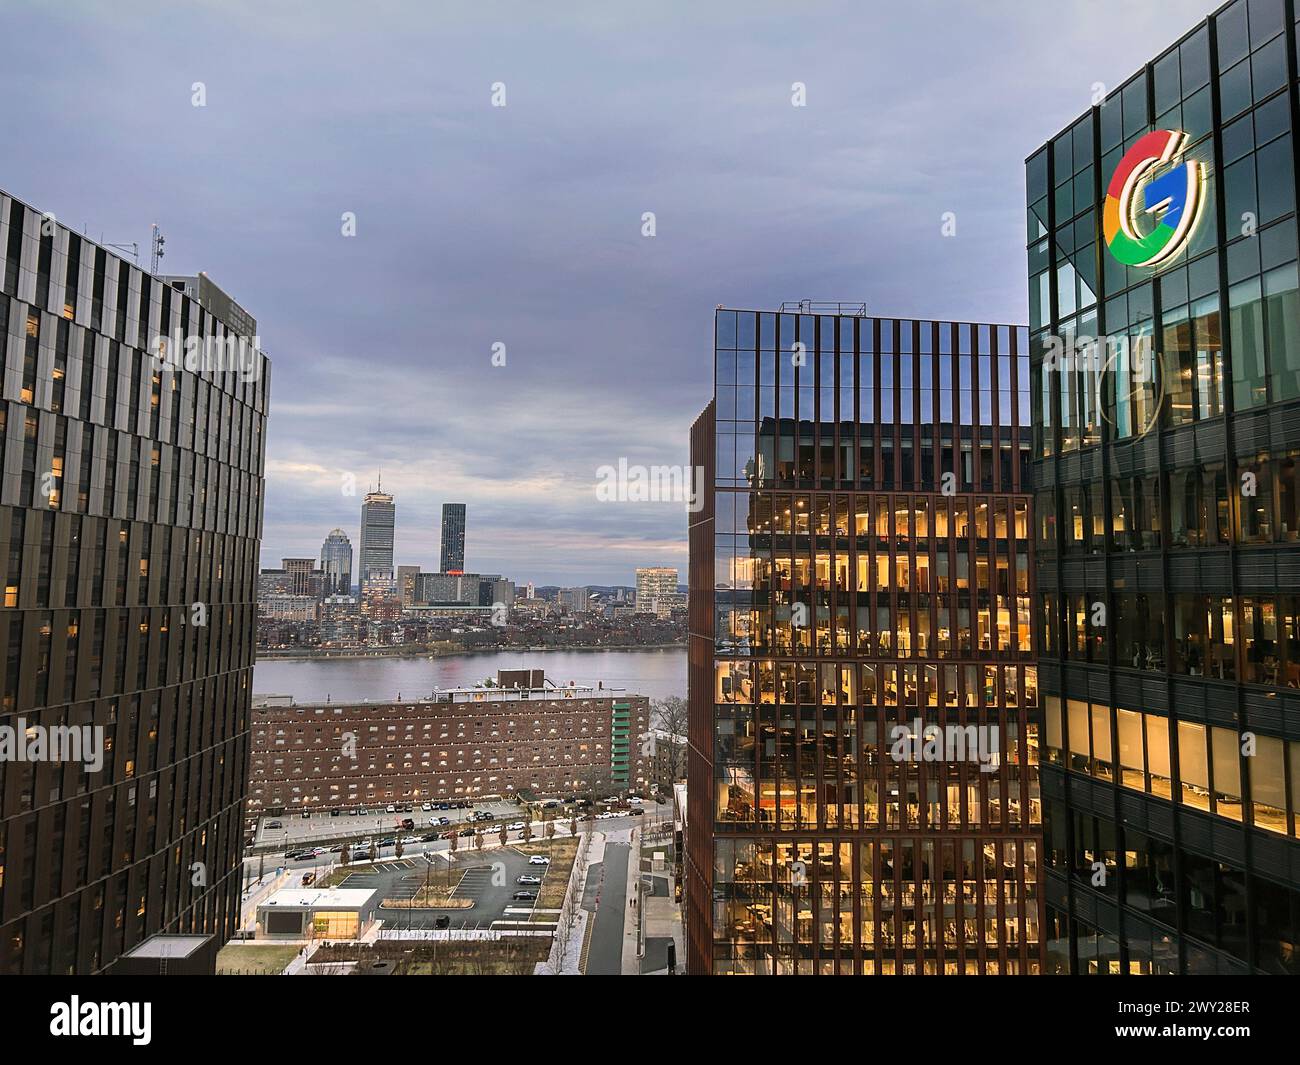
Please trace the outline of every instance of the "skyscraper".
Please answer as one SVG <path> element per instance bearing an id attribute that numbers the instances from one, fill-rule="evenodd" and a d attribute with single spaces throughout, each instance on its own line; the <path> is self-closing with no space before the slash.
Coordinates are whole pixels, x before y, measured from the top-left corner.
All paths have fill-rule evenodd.
<path id="1" fill-rule="evenodd" d="M 228 938 L 238 924 L 262 497 L 269 363 L 251 342 L 257 324 L 209 281 L 169 284 L 0 192 L 0 360 L 5 368 L 0 406 L 0 558 L 6 559 L 0 629 L 0 726 L 7 737 L 43 745 L 0 764 L 0 971 L 11 974 L 105 973 L 124 952 L 158 931 Z M 244 364 L 194 372 L 159 359 L 159 337 L 244 346 Z"/>
<path id="2" fill-rule="evenodd" d="M 346 596 L 351 594 L 353 551 L 349 538 L 342 529 L 334 528 L 327 536 L 321 548 L 321 568 L 325 575 L 325 596 L 341 595 Z"/>
<path id="3" fill-rule="evenodd" d="M 1295 153 L 1296 4 L 1279 0 L 1235 0 L 1195 27 L 1027 158 L 1026 169 L 1037 555 L 1045 734 L 1044 768 L 1048 963 L 1052 971 L 1103 974 L 1300 973 L 1300 493 L 1300 300 Z"/>
<path id="4" fill-rule="evenodd" d="M 360 583 L 363 591 L 372 571 L 385 573 L 387 581 L 393 579 L 394 561 L 395 504 L 393 496 L 382 492 L 382 478 L 376 490 L 365 495 L 361 511 L 361 530 L 359 546 L 359 571 Z"/>
<path id="5" fill-rule="evenodd" d="M 464 571 L 465 545 L 466 503 L 444 503 L 442 509 L 440 567 L 443 573 L 459 573 Z"/>
<path id="6" fill-rule="evenodd" d="M 1023 328 L 870 317 L 801 307 L 798 313 L 719 310 L 716 315 L 715 395 L 691 431 L 692 466 L 704 469 L 703 508 L 689 517 L 689 764 L 685 932 L 691 973 L 809 974 L 1036 973 L 1042 968 L 1037 676 L 1032 643 L 1027 346 Z"/>

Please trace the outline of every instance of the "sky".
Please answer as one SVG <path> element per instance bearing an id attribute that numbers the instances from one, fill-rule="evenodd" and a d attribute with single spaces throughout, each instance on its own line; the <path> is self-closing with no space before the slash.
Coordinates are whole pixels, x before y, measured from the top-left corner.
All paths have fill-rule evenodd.
<path id="1" fill-rule="evenodd" d="M 379 474 L 397 502 L 396 562 L 437 569 L 441 503 L 467 502 L 466 568 L 542 584 L 632 584 L 635 566 L 687 566 L 684 504 L 599 499 L 601 466 L 685 466 L 689 426 L 711 396 L 712 311 L 719 305 L 767 309 L 800 299 L 863 301 L 872 314 L 1011 323 L 1027 320 L 1023 159 L 1212 10 L 1211 0 L 845 3 L 656 1 L 652 3 L 201 0 L 185 3 L 0 0 L 0 187 L 99 241 L 148 243 L 151 222 L 167 236 L 161 273 L 206 273 L 257 318 L 260 342 L 272 361 L 262 563 L 315 554 L 335 526 L 357 543 L 361 497 Z"/>

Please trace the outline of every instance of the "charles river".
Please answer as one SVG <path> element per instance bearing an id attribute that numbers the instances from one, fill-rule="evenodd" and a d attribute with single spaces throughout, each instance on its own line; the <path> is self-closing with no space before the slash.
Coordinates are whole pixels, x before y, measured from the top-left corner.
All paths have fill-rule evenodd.
<path id="1" fill-rule="evenodd" d="M 686 648 L 607 651 L 595 650 L 481 653 L 429 658 L 385 657 L 298 659 L 265 659 L 255 664 L 254 695 L 291 695 L 297 703 L 382 701 L 425 698 L 435 689 L 472 686 L 494 677 L 499 669 L 543 668 L 549 681 L 561 687 L 571 682 L 617 688 L 656 699 L 672 696 L 686 697 Z"/>

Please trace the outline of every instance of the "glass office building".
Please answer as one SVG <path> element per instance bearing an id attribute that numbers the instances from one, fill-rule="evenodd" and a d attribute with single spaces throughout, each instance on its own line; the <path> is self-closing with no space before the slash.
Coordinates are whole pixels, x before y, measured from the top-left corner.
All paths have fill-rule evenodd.
<path id="1" fill-rule="evenodd" d="M 159 279 L 8 195 L 0 193 L 0 561 L 4 569 L 0 640 L 0 972 L 15 974 L 101 973 L 148 936 L 158 932 L 211 935 L 223 943 L 238 926 L 254 644 L 269 364 L 257 348 L 240 345 L 241 370 L 166 368 L 154 356 L 160 336 L 227 340 L 230 326 L 210 308 L 237 308 L 206 279 Z"/>
<path id="2" fill-rule="evenodd" d="M 1041 971 L 1039 700 L 1032 636 L 1031 497 L 1025 487 L 1030 454 L 1027 336 L 1024 328 L 868 317 L 862 308 L 801 306 L 786 312 L 717 311 L 714 393 L 691 433 L 692 463 L 702 480 L 699 508 L 690 515 L 689 766 L 685 916 L 689 972 L 724 974 L 1032 973 Z"/>
<path id="3" fill-rule="evenodd" d="M 1182 38 L 1026 160 L 1038 610 L 1046 756 L 1043 770 L 1049 970 L 1098 974 L 1300 972 L 1300 562 L 1296 467 L 1300 452 L 1300 305 L 1297 301 L 1296 151 L 1297 11 L 1291 0 L 1234 0 Z"/>

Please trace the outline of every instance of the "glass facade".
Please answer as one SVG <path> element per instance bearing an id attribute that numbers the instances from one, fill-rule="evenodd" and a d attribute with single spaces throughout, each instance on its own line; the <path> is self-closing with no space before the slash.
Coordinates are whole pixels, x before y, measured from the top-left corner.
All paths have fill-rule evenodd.
<path id="1" fill-rule="evenodd" d="M 1039 701 L 1033 650 L 1028 346 L 1024 328 L 813 313 L 717 311 L 714 400 L 692 431 L 693 463 L 707 485 L 701 510 L 691 517 L 689 656 L 691 718 L 686 921 L 689 971 L 725 974 L 1034 973 L 1041 968 Z"/>
<path id="2" fill-rule="evenodd" d="M 1297 566 L 1296 462 L 1300 455 L 1300 306 L 1297 302 L 1296 147 L 1296 8 L 1292 0 L 1235 0 L 1202 23 L 1029 158 L 1026 165 L 1038 614 L 1047 753 L 1044 769 L 1049 970 L 1086 974 L 1300 972 L 1300 863 L 1295 810 L 1300 772 L 1300 570 Z M 1125 265 L 1107 239 L 1118 223 L 1150 232 L 1187 162 L 1195 163 L 1201 209 L 1181 244 L 1155 266 Z M 1145 179 L 1162 190 L 1124 218 L 1111 177 L 1154 130 L 1181 134 L 1181 154 L 1158 163 Z"/>
<path id="3" fill-rule="evenodd" d="M 103 973 L 126 951 L 156 932 L 212 934 L 223 943 L 238 925 L 248 744 L 269 364 L 255 348 L 241 371 L 165 367 L 154 355 L 154 337 L 228 339 L 227 325 L 175 284 L 151 275 L 0 192 L 0 563 L 4 568 L 0 631 L 0 730 L 30 740 L 71 727 L 102 753 L 102 764 L 53 756 L 15 758 L 10 745 L 0 759 L 0 973 Z"/>

